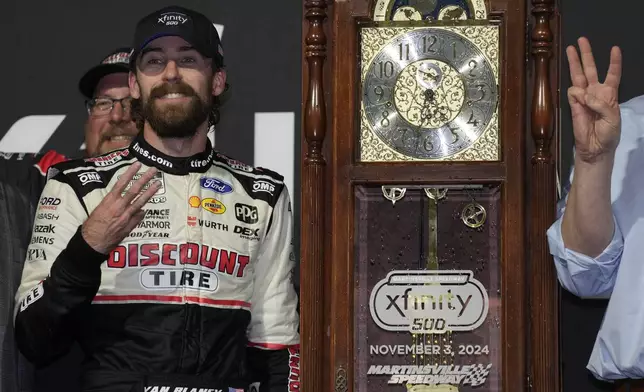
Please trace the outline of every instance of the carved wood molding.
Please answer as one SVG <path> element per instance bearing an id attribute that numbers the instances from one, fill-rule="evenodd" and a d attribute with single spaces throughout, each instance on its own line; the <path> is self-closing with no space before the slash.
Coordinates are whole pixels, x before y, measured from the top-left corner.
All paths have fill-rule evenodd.
<path id="1" fill-rule="evenodd" d="M 555 113 L 550 71 L 554 37 L 550 26 L 550 22 L 555 10 L 554 0 L 532 0 L 533 28 L 531 32 L 531 50 L 534 67 L 533 93 L 531 107 L 531 133 L 535 148 L 531 163 L 531 181 L 532 189 L 530 199 L 531 208 L 530 241 L 530 250 L 529 291 L 531 332 L 530 347 L 531 356 L 530 363 L 531 386 L 533 391 L 542 392 L 555 392 L 560 390 L 560 374 L 558 341 L 559 337 L 558 330 L 558 286 L 555 269 L 549 250 L 546 232 L 555 219 L 556 194 L 555 189 L 555 161 L 551 153 L 551 142 L 553 138 Z"/>
<path id="2" fill-rule="evenodd" d="M 324 93 L 324 77 L 323 73 L 327 41 L 323 25 L 326 19 L 327 3 L 323 0 L 306 0 L 304 4 L 305 10 L 305 18 L 308 22 L 308 30 L 305 39 L 305 56 L 308 68 L 308 87 L 304 113 L 303 140 L 305 144 L 305 154 L 302 171 L 301 216 L 301 339 L 302 391 L 320 391 L 323 385 L 324 319 L 324 295 L 323 284 L 324 240 L 326 163 L 321 150 L 326 134 L 326 109 Z"/>

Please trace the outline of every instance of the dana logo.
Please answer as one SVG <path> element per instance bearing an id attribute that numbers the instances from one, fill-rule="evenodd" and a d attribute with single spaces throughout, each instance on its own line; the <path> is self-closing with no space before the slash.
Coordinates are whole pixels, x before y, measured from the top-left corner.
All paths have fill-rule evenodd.
<path id="1" fill-rule="evenodd" d="M 253 184 L 253 192 L 264 192 L 269 194 L 273 196 L 275 190 L 275 186 L 273 184 L 263 180 L 256 180 Z"/>
<path id="2" fill-rule="evenodd" d="M 226 208 L 224 204 L 216 199 L 212 198 L 206 198 L 204 199 L 203 199 L 201 204 L 202 208 L 214 214 L 223 214 L 226 210 Z"/>
<path id="3" fill-rule="evenodd" d="M 78 177 L 81 183 L 81 185 L 86 185 L 86 184 L 94 182 L 101 183 L 103 182 L 100 175 L 96 172 L 86 172 L 88 173 L 84 173 L 78 174 Z"/>
<path id="4" fill-rule="evenodd" d="M 41 209 L 56 210 L 58 205 L 62 202 L 60 198 L 48 197 L 42 197 L 39 202 L 39 209 Z"/>
<path id="5" fill-rule="evenodd" d="M 473 331 L 484 322 L 488 314 L 489 302 L 486 290 L 478 280 L 474 279 L 472 271 L 391 271 L 386 278 L 377 283 L 372 290 L 369 303 L 372 319 L 380 328 L 389 331 L 420 333 L 443 333 L 449 331 Z"/>
<path id="6" fill-rule="evenodd" d="M 214 178 L 208 177 L 204 177 L 200 179 L 201 187 L 205 189 L 209 189 L 221 194 L 225 194 L 233 192 L 233 186 L 221 180 Z"/>
<path id="7" fill-rule="evenodd" d="M 158 23 L 167 26 L 174 26 L 183 24 L 189 19 L 185 14 L 176 12 L 168 12 L 170 13 L 165 13 L 161 15 L 158 19 Z"/>

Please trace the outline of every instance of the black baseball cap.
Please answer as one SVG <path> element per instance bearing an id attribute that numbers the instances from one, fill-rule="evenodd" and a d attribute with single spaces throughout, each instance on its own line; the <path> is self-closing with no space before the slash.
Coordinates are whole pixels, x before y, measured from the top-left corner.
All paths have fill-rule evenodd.
<path id="1" fill-rule="evenodd" d="M 166 36 L 177 36 L 182 38 L 191 45 L 203 56 L 213 59 L 213 66 L 217 69 L 224 66 L 223 51 L 219 35 L 212 22 L 204 15 L 195 11 L 178 6 L 168 6 L 146 16 L 138 22 L 135 31 L 132 55 L 130 61 L 131 69 L 135 68 L 138 55 L 145 46 L 155 39 Z"/>
<path id="2" fill-rule="evenodd" d="M 78 86 L 80 91 L 86 98 L 90 99 L 93 97 L 96 87 L 102 78 L 113 73 L 128 73 L 129 71 L 130 55 L 132 51 L 131 48 L 120 48 L 113 51 L 98 64 L 85 73 L 80 80 Z"/>

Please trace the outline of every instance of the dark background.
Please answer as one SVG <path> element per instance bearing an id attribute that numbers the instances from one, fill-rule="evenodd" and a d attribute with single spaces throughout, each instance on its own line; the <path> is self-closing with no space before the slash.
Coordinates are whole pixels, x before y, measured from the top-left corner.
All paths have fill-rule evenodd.
<path id="1" fill-rule="evenodd" d="M 615 1 L 611 2 L 586 0 L 560 0 L 562 36 L 561 60 L 561 108 L 562 182 L 567 182 L 572 158 L 573 138 L 570 111 L 567 98 L 567 90 L 571 83 L 565 51 L 567 45 L 575 44 L 578 36 L 586 36 L 591 42 L 601 82 L 605 76 L 608 66 L 611 46 L 616 45 L 622 49 L 623 59 L 623 72 L 619 95 L 620 103 L 644 93 L 644 74 L 642 70 L 644 63 L 644 24 L 642 20 L 644 9 L 644 2 L 636 0 Z M 563 391 L 568 392 L 585 391 L 583 392 L 611 391 L 612 384 L 598 382 L 585 368 L 588 360 L 607 305 L 607 300 L 582 300 L 562 290 L 561 313 L 561 329 L 563 372 Z"/>

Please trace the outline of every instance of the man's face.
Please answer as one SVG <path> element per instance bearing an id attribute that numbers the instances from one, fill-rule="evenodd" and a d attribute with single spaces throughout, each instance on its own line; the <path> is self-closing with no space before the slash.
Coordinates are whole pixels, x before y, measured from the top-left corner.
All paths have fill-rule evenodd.
<path id="1" fill-rule="evenodd" d="M 204 57 L 181 38 L 170 36 L 156 39 L 143 49 L 137 60 L 137 68 L 136 75 L 130 74 L 130 83 L 131 93 L 134 98 L 140 99 L 143 117 L 160 137 L 178 138 L 191 137 L 197 132 L 197 128 L 207 120 L 212 102 L 212 96 L 220 94 L 225 84 L 225 74 L 218 72 L 213 75 L 211 59 Z"/>
<path id="2" fill-rule="evenodd" d="M 135 124 L 131 117 L 129 101 L 114 102 L 111 110 L 109 110 L 110 99 L 117 100 L 129 97 L 128 78 L 127 73 L 115 73 L 107 75 L 101 79 L 95 90 L 94 102 L 96 103 L 89 113 L 85 128 L 85 143 L 88 156 L 94 156 L 101 155 L 113 150 L 127 147 L 138 132 Z"/>

